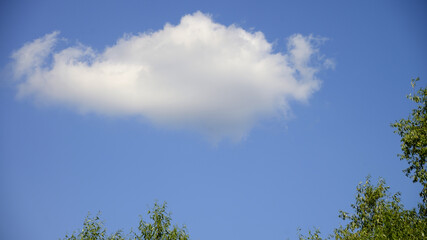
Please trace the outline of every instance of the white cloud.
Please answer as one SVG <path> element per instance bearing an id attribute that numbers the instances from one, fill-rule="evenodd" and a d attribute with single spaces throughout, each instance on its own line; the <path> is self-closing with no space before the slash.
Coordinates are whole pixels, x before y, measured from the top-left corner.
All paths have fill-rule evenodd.
<path id="1" fill-rule="evenodd" d="M 183 17 L 177 26 L 166 24 L 163 29 L 155 32 L 126 36 L 120 39 L 112 46 L 99 53 L 86 46 L 79 45 L 57 51 L 53 48 L 58 39 L 58 32 L 54 32 L 25 45 L 13 54 L 15 76 L 20 79 L 18 86 L 18 96 L 29 97 L 42 102 L 65 105 L 81 112 L 92 112 L 103 115 L 122 116 L 140 116 L 159 126 L 196 130 L 216 140 L 227 138 L 238 140 L 246 136 L 257 121 L 284 113 L 289 107 L 289 100 L 305 101 L 320 87 L 320 81 L 314 76 L 322 64 L 317 57 L 317 50 L 313 45 L 316 39 L 297 34 L 288 38 L 288 53 L 275 53 L 261 32 L 249 32 L 234 25 L 226 26 L 213 22 L 210 16 L 197 12 Z"/>

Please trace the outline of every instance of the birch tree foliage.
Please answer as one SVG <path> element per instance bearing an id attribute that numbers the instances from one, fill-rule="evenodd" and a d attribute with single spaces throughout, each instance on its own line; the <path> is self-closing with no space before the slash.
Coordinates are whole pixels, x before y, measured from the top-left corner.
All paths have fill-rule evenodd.
<path id="1" fill-rule="evenodd" d="M 137 232 L 132 231 L 126 235 L 120 230 L 110 234 L 107 234 L 107 230 L 104 226 L 103 221 L 100 220 L 99 214 L 94 217 L 86 217 L 82 228 L 79 232 L 75 232 L 71 235 L 66 235 L 64 240 L 190 240 L 189 235 L 185 226 L 181 227 L 175 225 L 172 226 L 171 214 L 167 212 L 167 207 L 166 203 L 161 204 L 155 203 L 153 208 L 147 211 L 150 221 L 145 221 L 141 216 Z"/>

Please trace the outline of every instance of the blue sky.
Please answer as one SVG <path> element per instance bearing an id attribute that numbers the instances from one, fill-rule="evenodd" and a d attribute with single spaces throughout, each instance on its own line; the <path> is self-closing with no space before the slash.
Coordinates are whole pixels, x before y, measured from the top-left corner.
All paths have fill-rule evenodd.
<path id="1" fill-rule="evenodd" d="M 393 192 L 400 191 L 406 208 L 417 206 L 419 188 L 403 175 L 406 162 L 398 161 L 399 139 L 390 126 L 393 121 L 407 116 L 413 106 L 404 98 L 410 91 L 410 79 L 419 76 L 425 86 L 427 59 L 427 4 L 423 1 L 176 1 L 8 1 L 0 4 L 0 64 L 2 68 L 0 90 L 0 239 L 58 239 L 79 228 L 88 212 L 101 212 L 108 230 L 136 228 L 140 217 L 156 201 L 167 201 L 175 223 L 186 224 L 193 239 L 296 239 L 298 226 L 305 230 L 316 226 L 326 234 L 339 225 L 338 210 L 350 210 L 357 184 L 370 174 L 375 181 L 380 176 L 386 179 Z"/>

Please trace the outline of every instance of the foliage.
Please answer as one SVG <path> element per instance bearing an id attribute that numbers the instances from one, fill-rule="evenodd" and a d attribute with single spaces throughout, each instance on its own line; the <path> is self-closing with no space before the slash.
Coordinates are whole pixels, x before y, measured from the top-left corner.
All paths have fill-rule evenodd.
<path id="1" fill-rule="evenodd" d="M 66 235 L 64 239 L 65 240 L 105 240 L 123 240 L 125 239 L 122 235 L 121 231 L 117 231 L 117 232 L 109 236 L 107 236 L 106 232 L 107 232 L 103 225 L 103 223 L 100 219 L 99 214 L 92 218 L 88 215 L 85 220 L 83 224 L 83 228 L 78 234 L 74 233 L 70 236 Z"/>
<path id="2" fill-rule="evenodd" d="M 310 229 L 308 232 L 308 234 L 309 235 L 305 236 L 300 233 L 301 229 L 298 229 L 299 235 L 299 240 L 322 240 L 321 235 L 321 233 L 319 229 L 315 229 L 313 233 Z"/>
<path id="3" fill-rule="evenodd" d="M 406 160 L 410 164 L 408 168 L 404 170 L 407 176 L 412 178 L 413 182 L 419 182 L 422 184 L 423 188 L 420 194 L 423 200 L 424 206 L 427 204 L 427 172 L 426 168 L 427 148 L 427 88 L 421 88 L 416 91 L 415 88 L 416 84 L 419 80 L 419 78 L 416 79 L 411 81 L 412 87 L 414 90 L 414 94 L 409 94 L 407 98 L 416 103 L 417 107 L 413 109 L 411 115 L 406 119 L 402 119 L 392 124 L 393 127 L 398 129 L 394 132 L 401 136 L 401 142 L 402 154 L 399 154 L 401 160 Z"/>
<path id="4" fill-rule="evenodd" d="M 189 235 L 187 234 L 185 226 L 182 228 L 175 226 L 171 227 L 171 218 L 169 213 L 166 213 L 166 203 L 159 205 L 155 202 L 154 208 L 148 212 L 153 223 L 147 223 L 141 219 L 138 229 L 140 230 L 140 235 L 135 235 L 135 239 L 142 240 L 189 240 Z"/>
<path id="5" fill-rule="evenodd" d="M 188 240 L 189 236 L 184 225 L 183 229 L 176 226 L 171 227 L 171 220 L 170 213 L 166 213 L 166 202 L 161 205 L 155 203 L 153 209 L 148 211 L 148 214 L 153 223 L 148 223 L 141 218 L 138 229 L 138 233 L 131 232 L 128 236 L 123 235 L 122 231 L 118 231 L 110 235 L 107 235 L 107 231 L 104 227 L 102 222 L 99 217 L 99 214 L 92 218 L 89 216 L 85 219 L 82 230 L 78 234 L 74 233 L 70 236 L 66 235 L 64 240 Z"/>
<path id="6" fill-rule="evenodd" d="M 343 239 L 347 240 L 360 239 L 406 239 L 410 240 L 423 239 L 427 238 L 427 219 L 420 215 L 414 210 L 405 210 L 401 203 L 400 194 L 398 193 L 392 195 L 388 193 L 388 187 L 381 178 L 376 186 L 372 185 L 369 176 L 364 184 L 360 183 L 357 188 L 356 203 L 351 205 L 355 213 L 351 214 L 340 210 L 340 218 L 344 220 L 348 220 L 347 224 L 334 230 L 334 234 L 330 235 L 328 239 Z M 299 240 L 321 240 L 320 231 L 308 232 L 308 236 L 300 235 Z"/>
<path id="7" fill-rule="evenodd" d="M 346 225 L 335 229 L 333 234 L 328 237 L 328 239 L 343 239 L 347 240 L 358 239 L 427 239 L 427 173 L 426 168 L 427 146 L 427 108 L 426 104 L 427 98 L 427 88 L 421 88 L 416 91 L 415 87 L 420 78 L 411 81 L 414 94 L 410 94 L 406 97 L 417 104 L 416 108 L 412 112 L 408 119 L 402 119 L 392 124 L 392 127 L 397 128 L 395 132 L 401 136 L 401 142 L 402 154 L 399 154 L 401 160 L 405 160 L 409 163 L 409 167 L 403 171 L 407 176 L 412 178 L 413 182 L 420 182 L 423 187 L 422 192 L 420 193 L 423 203 L 419 205 L 418 213 L 415 209 L 410 210 L 406 210 L 401 203 L 400 193 L 390 194 L 384 180 L 381 178 L 376 186 L 372 185 L 369 176 L 364 184 L 359 184 L 357 188 L 356 202 L 351 205 L 354 213 L 350 214 L 340 210 L 340 218 L 345 221 L 348 221 Z M 299 235 L 299 240 L 322 240 L 319 229 L 313 232 L 309 231 L 307 236 Z"/>
<path id="8" fill-rule="evenodd" d="M 398 193 L 391 195 L 388 192 L 389 187 L 385 185 L 385 181 L 381 178 L 376 186 L 371 185 L 369 176 L 365 183 L 358 186 L 357 189 L 356 203 L 351 205 L 355 213 L 351 214 L 341 211 L 340 217 L 344 220 L 351 220 L 345 227 L 341 227 L 335 230 L 335 239 L 423 239 L 427 228 L 427 221 L 417 214 L 416 210 L 405 210 L 401 203 L 400 194 Z"/>

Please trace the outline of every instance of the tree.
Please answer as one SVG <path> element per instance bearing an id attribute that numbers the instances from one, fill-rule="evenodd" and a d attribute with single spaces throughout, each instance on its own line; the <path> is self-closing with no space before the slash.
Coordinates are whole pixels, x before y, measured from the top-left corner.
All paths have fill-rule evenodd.
<path id="1" fill-rule="evenodd" d="M 392 195 L 388 193 L 389 187 L 385 185 L 385 181 L 381 178 L 376 186 L 372 186 L 369 176 L 364 184 L 359 184 L 357 190 L 356 203 L 351 205 L 355 213 L 351 214 L 340 210 L 340 217 L 344 220 L 351 220 L 345 227 L 341 227 L 335 230 L 334 234 L 336 239 L 423 239 L 427 226 L 427 221 L 417 214 L 416 210 L 405 210 L 401 203 L 400 194 L 398 193 Z"/>
<path id="2" fill-rule="evenodd" d="M 379 240 L 394 239 L 411 240 L 426 239 L 427 235 L 427 220 L 414 209 L 410 210 L 405 210 L 401 202 L 400 194 L 398 193 L 392 195 L 388 192 L 389 186 L 386 185 L 384 180 L 381 178 L 376 186 L 372 185 L 369 176 L 364 184 L 360 183 L 357 188 L 356 202 L 350 205 L 354 212 L 351 214 L 340 210 L 340 218 L 345 221 L 348 221 L 346 225 L 335 229 L 333 234 L 326 239 L 348 240 L 365 239 Z M 309 231 L 307 236 L 300 234 L 299 240 L 322 240 L 319 229 L 313 232 Z"/>
<path id="3" fill-rule="evenodd" d="M 394 132 L 401 136 L 401 142 L 402 154 L 399 154 L 401 160 L 406 160 L 410 166 L 404 171 L 407 176 L 412 178 L 413 182 L 418 182 L 422 184 L 423 188 L 420 194 L 423 200 L 424 206 L 427 204 L 427 173 L 426 169 L 427 147 L 427 88 L 420 88 L 417 92 L 415 88 L 419 78 L 411 81 L 412 88 L 414 89 L 414 94 L 407 95 L 407 98 L 416 103 L 417 107 L 413 109 L 411 115 L 406 119 L 402 119 L 392 124 L 393 127 L 398 129 Z"/>
<path id="4" fill-rule="evenodd" d="M 376 186 L 372 185 L 369 176 L 366 180 L 364 184 L 360 183 L 357 188 L 356 202 L 351 205 L 354 213 L 340 211 L 340 219 L 347 221 L 346 225 L 335 229 L 333 234 L 328 237 L 330 239 L 343 239 L 347 240 L 358 239 L 427 239 L 427 175 L 426 169 L 427 143 L 427 109 L 426 105 L 427 95 L 427 90 L 424 88 L 415 91 L 416 84 L 420 78 L 411 81 L 412 88 L 414 89 L 414 94 L 410 94 L 406 97 L 416 103 L 416 108 L 412 112 L 408 119 L 402 119 L 392 124 L 392 127 L 398 128 L 395 132 L 401 136 L 402 148 L 402 154 L 399 154 L 400 158 L 408 161 L 409 167 L 404 170 L 407 176 L 412 178 L 413 182 L 420 182 L 423 186 L 421 193 L 422 202 L 419 206 L 418 212 L 414 209 L 406 210 L 401 203 L 400 192 L 392 195 L 388 192 L 389 188 L 381 178 Z M 314 231 L 309 231 L 307 236 L 299 235 L 299 240 L 322 240 L 319 229 Z"/>
<path id="5" fill-rule="evenodd" d="M 135 239 L 142 240 L 188 240 L 189 236 L 186 231 L 186 227 L 185 226 L 181 228 L 174 226 L 171 229 L 171 220 L 170 213 L 166 213 L 166 202 L 159 206 L 156 202 L 154 208 L 148 212 L 153 223 L 147 223 L 141 219 L 138 229 L 140 230 L 140 235 L 135 235 Z"/>
<path id="6" fill-rule="evenodd" d="M 126 235 L 123 235 L 122 231 L 118 231 L 110 235 L 107 235 L 107 231 L 104 227 L 102 222 L 99 217 L 99 214 L 92 218 L 89 215 L 84 221 L 82 230 L 78 233 L 74 233 L 70 236 L 66 235 L 64 240 L 130 240 L 188 240 L 190 239 L 185 226 L 181 228 L 177 226 L 172 226 L 170 214 L 166 212 L 167 205 L 164 203 L 160 205 L 155 202 L 153 209 L 148 211 L 149 218 L 154 222 L 148 223 L 141 218 L 138 229 L 140 231 L 137 233 L 132 232 Z"/>
<path id="7" fill-rule="evenodd" d="M 91 218 L 89 214 L 84 221 L 82 230 L 78 233 L 74 233 L 70 236 L 66 235 L 64 239 L 65 240 L 125 240 L 125 237 L 123 236 L 121 231 L 117 231 L 117 232 L 108 236 L 107 235 L 107 230 L 104 228 L 103 223 L 100 219 L 99 214 L 92 218 Z"/>

